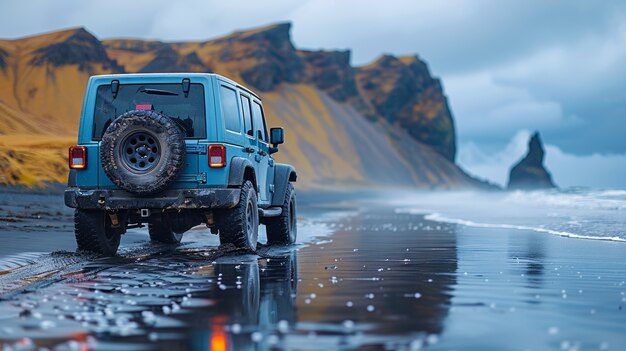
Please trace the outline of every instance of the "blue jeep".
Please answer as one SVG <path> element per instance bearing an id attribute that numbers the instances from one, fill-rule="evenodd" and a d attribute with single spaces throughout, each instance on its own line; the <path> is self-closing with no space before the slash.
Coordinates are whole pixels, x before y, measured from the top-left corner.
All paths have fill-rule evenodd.
<path id="1" fill-rule="evenodd" d="M 89 80 L 83 105 L 77 145 L 69 148 L 69 187 L 64 194 L 65 204 L 75 209 L 75 233 L 78 249 L 111 256 L 117 252 L 121 236 L 127 229 L 147 226 L 152 241 L 174 244 L 180 242 L 184 232 L 197 225 L 206 224 L 213 234 L 219 234 L 220 242 L 251 250 L 256 250 L 259 224 L 265 224 L 269 244 L 290 244 L 296 240 L 296 199 L 293 184 L 296 180 L 296 172 L 293 166 L 275 163 L 272 155 L 284 140 L 283 128 L 272 128 L 268 136 L 262 102 L 258 95 L 235 82 L 219 75 L 181 73 L 177 74 L 128 74 L 93 76 Z"/>

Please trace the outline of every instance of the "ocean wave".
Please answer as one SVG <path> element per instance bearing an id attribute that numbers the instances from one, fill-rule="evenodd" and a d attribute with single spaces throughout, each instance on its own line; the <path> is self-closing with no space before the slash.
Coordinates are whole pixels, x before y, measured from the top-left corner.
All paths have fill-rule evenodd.
<path id="1" fill-rule="evenodd" d="M 618 236 L 603 236 L 585 235 L 568 232 L 548 229 L 544 228 L 520 225 L 504 224 L 483 223 L 460 219 L 446 217 L 439 213 L 433 213 L 425 215 L 424 219 L 444 223 L 449 223 L 462 225 L 470 227 L 485 228 L 513 229 L 516 230 L 525 230 L 555 235 L 563 237 L 582 239 L 598 240 L 620 242 L 626 242 L 626 239 Z M 408 210 L 405 213 L 419 214 Z"/>
<path id="2" fill-rule="evenodd" d="M 592 192 L 599 196 L 604 197 L 622 197 L 626 198 L 626 190 L 603 190 L 596 192 Z"/>
<path id="3" fill-rule="evenodd" d="M 597 210 L 622 211 L 626 210 L 626 191 L 622 190 L 616 190 L 594 191 L 583 193 L 572 193 L 555 190 L 553 191 L 515 191 L 507 194 L 504 200 L 508 202 L 527 205 L 538 204 L 561 208 L 571 208 Z"/>

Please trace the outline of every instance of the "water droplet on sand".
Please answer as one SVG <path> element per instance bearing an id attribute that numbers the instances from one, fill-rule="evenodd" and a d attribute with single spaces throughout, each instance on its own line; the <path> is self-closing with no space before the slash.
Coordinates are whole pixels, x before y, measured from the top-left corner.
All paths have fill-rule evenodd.
<path id="1" fill-rule="evenodd" d="M 259 332 L 253 332 L 251 335 L 251 337 L 252 341 L 257 343 L 262 341 L 263 337 L 263 335 Z"/>
<path id="2" fill-rule="evenodd" d="M 419 339 L 415 339 L 417 340 L 414 340 L 410 343 L 409 348 L 411 351 L 415 351 L 420 350 L 423 348 L 423 340 Z"/>
<path id="3" fill-rule="evenodd" d="M 433 345 L 431 344 L 436 344 L 438 341 L 438 336 L 435 334 L 429 334 L 426 339 L 427 343 Z"/>
<path id="4" fill-rule="evenodd" d="M 287 333 L 289 330 L 289 323 L 285 320 L 280 320 L 277 324 L 277 328 L 280 333 Z"/>

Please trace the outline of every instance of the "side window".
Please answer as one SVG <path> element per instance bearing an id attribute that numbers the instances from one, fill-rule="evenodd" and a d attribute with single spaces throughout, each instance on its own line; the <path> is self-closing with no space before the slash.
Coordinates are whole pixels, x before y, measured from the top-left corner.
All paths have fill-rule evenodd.
<path id="1" fill-rule="evenodd" d="M 241 122 L 238 111 L 237 102 L 236 92 L 232 89 L 222 85 L 220 88 L 220 96 L 222 111 L 223 116 L 226 129 L 237 133 L 241 133 Z"/>
<path id="2" fill-rule="evenodd" d="M 253 107 L 254 121 L 254 125 L 258 138 L 264 142 L 269 142 L 268 138 L 266 125 L 263 110 L 261 104 L 254 100 Z"/>
<path id="3" fill-rule="evenodd" d="M 250 99 L 244 95 L 240 95 L 242 107 L 244 122 L 244 130 L 246 134 L 250 136 L 254 136 L 252 118 L 251 112 Z"/>

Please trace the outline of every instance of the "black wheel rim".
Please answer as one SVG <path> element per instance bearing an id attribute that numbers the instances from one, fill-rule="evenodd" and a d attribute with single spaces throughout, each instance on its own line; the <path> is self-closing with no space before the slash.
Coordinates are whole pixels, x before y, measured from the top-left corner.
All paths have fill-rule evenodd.
<path id="1" fill-rule="evenodd" d="M 246 228 L 247 238 L 253 250 L 256 243 L 256 234 L 255 228 L 256 224 L 255 207 L 252 201 L 248 201 L 246 208 Z"/>
<path id="2" fill-rule="evenodd" d="M 161 153 L 161 148 L 160 144 L 155 136 L 148 132 L 140 131 L 131 134 L 123 140 L 120 150 L 121 161 L 132 171 L 139 173 L 145 173 L 155 168 L 159 161 Z"/>
<path id="3" fill-rule="evenodd" d="M 294 199 L 292 199 L 289 204 L 289 234 L 292 242 L 295 241 L 296 221 L 295 208 L 295 204 L 293 200 Z"/>

